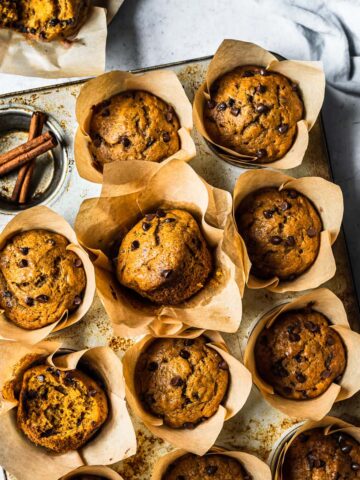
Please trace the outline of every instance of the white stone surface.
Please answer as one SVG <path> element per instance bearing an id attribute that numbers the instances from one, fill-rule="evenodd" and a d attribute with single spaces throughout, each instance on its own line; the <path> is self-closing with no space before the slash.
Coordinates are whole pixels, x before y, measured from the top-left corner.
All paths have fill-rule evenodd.
<path id="1" fill-rule="evenodd" d="M 263 9 L 268 0 L 126 0 L 123 6 L 109 28 L 107 68 L 112 69 L 116 68 L 129 69 L 155 65 L 204 56 L 212 54 L 223 38 L 235 38 L 256 42 L 289 58 L 298 59 L 312 59 L 312 52 L 306 41 L 294 40 L 293 31 L 286 20 L 275 13 L 269 13 Z M 357 285 L 360 292 L 360 158 L 360 103 L 358 98 L 344 95 L 331 88 L 327 92 L 323 111 L 326 132 L 335 179 L 342 187 L 345 199 L 345 231 L 348 242 Z M 47 80 L 29 79 L 0 75 L 0 93 L 18 90 L 51 83 Z M 351 22 L 360 25 L 360 19 L 350 18 Z"/>

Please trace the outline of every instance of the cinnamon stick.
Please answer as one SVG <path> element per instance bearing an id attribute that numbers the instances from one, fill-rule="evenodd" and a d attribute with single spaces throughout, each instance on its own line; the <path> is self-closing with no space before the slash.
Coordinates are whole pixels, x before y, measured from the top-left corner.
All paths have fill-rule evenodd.
<path id="1" fill-rule="evenodd" d="M 54 137 L 51 132 L 47 132 L 21 145 L 16 147 L 9 151 L 4 154 L 0 155 L 0 167 L 12 160 L 20 156 L 29 152 L 33 149 L 44 143 L 45 141 L 49 140 Z"/>
<path id="2" fill-rule="evenodd" d="M 58 143 L 56 138 L 51 132 L 46 132 L 48 133 L 34 139 L 37 140 L 42 137 L 45 138 L 51 137 L 44 141 L 34 148 L 19 155 L 4 164 L 0 164 L 0 177 L 28 163 L 37 157 L 45 153 L 55 147 Z"/>
<path id="3" fill-rule="evenodd" d="M 40 135 L 41 135 L 44 123 L 46 119 L 46 115 L 42 112 L 37 111 L 32 114 L 30 125 L 28 137 L 28 141 L 32 140 Z M 31 164 L 26 164 L 19 170 L 15 186 L 12 195 L 11 200 L 14 202 L 18 201 L 27 173 L 30 168 Z M 32 173 L 31 171 L 30 178 L 31 180 Z M 27 196 L 25 193 L 25 202 Z M 36 161 L 34 159 L 33 163 Z M 24 201 L 20 203 L 25 203 Z M 31 169 L 34 170 L 34 168 Z"/>

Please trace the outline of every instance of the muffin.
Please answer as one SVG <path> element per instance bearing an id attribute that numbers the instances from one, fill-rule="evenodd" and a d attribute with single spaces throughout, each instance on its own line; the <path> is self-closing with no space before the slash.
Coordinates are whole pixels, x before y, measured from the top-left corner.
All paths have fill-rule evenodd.
<path id="1" fill-rule="evenodd" d="M 154 340 L 141 355 L 136 365 L 137 393 L 145 409 L 152 414 L 163 419 L 164 424 L 172 428 L 187 428 L 191 429 L 203 421 L 213 416 L 217 411 L 227 392 L 229 381 L 228 365 L 216 351 L 205 344 L 209 341 L 202 336 L 195 339 L 163 338 Z"/>
<path id="2" fill-rule="evenodd" d="M 57 453 L 63 453 L 80 448 L 91 438 L 106 420 L 108 415 L 108 403 L 105 393 L 97 383 L 87 375 L 79 370 L 62 371 L 46 365 L 38 365 L 27 370 L 23 377 L 17 412 L 17 422 L 19 427 L 29 439 L 35 444 Z"/>
<path id="3" fill-rule="evenodd" d="M 308 198 L 296 191 L 289 189 L 279 190 L 274 187 L 269 187 L 254 192 L 246 197 L 241 203 L 236 213 L 236 219 L 239 232 L 243 238 L 252 264 L 251 273 L 260 278 L 265 279 L 276 277 L 284 281 L 291 281 L 309 269 L 317 257 L 320 245 L 320 234 L 322 230 L 322 221 L 317 211 Z"/>
<path id="4" fill-rule="evenodd" d="M 234 69 L 217 79 L 211 87 L 210 97 L 204 108 L 204 126 L 211 139 L 217 144 L 235 151 L 240 154 L 256 158 L 259 163 L 271 162 L 282 158 L 290 149 L 297 134 L 297 122 L 304 117 L 304 107 L 298 91 L 298 86 L 280 73 L 269 71 L 262 67 L 248 65 Z"/>
<path id="5" fill-rule="evenodd" d="M 324 435 L 324 428 L 317 428 L 308 430 L 298 436 L 291 444 L 286 453 L 282 470 L 282 480 L 348 480 L 360 478 L 360 448 L 359 444 L 353 437 L 341 432 Z"/>
<path id="6" fill-rule="evenodd" d="M 202 289 L 212 269 L 212 256 L 196 221 L 189 212 L 175 209 L 166 211 L 160 209 L 155 213 L 148 214 L 131 229 L 124 237 L 121 243 L 118 255 L 116 272 L 119 282 L 123 285 L 134 290 L 139 294 L 157 304 L 176 305 L 186 300 Z"/>
<path id="7" fill-rule="evenodd" d="M 88 14 L 89 4 L 89 0 L 5 0 L 0 3 L 0 28 L 9 28 L 25 34 L 35 39 L 46 41 L 60 40 L 68 38 L 76 34 L 86 19 Z"/>
<path id="8" fill-rule="evenodd" d="M 254 352 L 257 371 L 261 378 L 273 387 L 276 393 L 288 399 L 301 400 L 315 398 L 324 393 L 333 382 L 339 382 L 346 366 L 346 351 L 341 338 L 337 332 L 331 328 L 328 320 L 324 315 L 309 308 L 296 311 L 290 311 L 282 313 L 269 328 L 265 328 L 259 336 L 256 343 Z"/>
<path id="9" fill-rule="evenodd" d="M 242 466 L 236 459 L 226 456 L 218 454 L 206 455 L 202 457 L 192 454 L 186 454 L 178 459 L 170 465 L 165 473 L 162 477 L 162 480 L 247 480 L 251 480 L 251 476 L 245 472 L 245 470 Z"/>
<path id="10" fill-rule="evenodd" d="M 69 244 L 67 239 L 59 234 L 44 230 L 30 230 L 18 234 L 10 239 L 0 253 L 0 306 L 4 311 L 7 318 L 18 326 L 28 330 L 34 330 L 56 322 L 68 311 L 73 312 L 82 302 L 82 295 L 86 285 L 86 275 L 80 258 L 73 252 L 66 249 Z"/>
<path id="11" fill-rule="evenodd" d="M 116 95 L 100 104 L 93 107 L 93 114 L 91 118 L 90 129 L 91 143 L 90 148 L 96 168 L 102 170 L 104 164 L 119 160 L 123 161 L 132 160 L 142 160 L 158 162 L 171 156 L 180 149 L 180 139 L 178 133 L 180 126 L 178 118 L 173 108 L 162 100 L 151 93 L 140 91 L 126 91 Z"/>

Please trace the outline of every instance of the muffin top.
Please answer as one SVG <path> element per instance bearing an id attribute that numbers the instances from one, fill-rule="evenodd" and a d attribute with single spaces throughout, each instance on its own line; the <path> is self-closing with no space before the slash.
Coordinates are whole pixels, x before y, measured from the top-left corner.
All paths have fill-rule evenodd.
<path id="1" fill-rule="evenodd" d="M 104 164 L 118 160 L 144 160 L 158 162 L 171 156 L 180 149 L 180 139 L 178 133 L 180 126 L 178 118 L 173 108 L 162 100 L 151 93 L 140 91 L 126 91 L 116 95 L 94 107 L 90 127 L 90 134 L 92 141 L 90 148 L 93 156 L 95 166 L 101 170 Z"/>
<path id="2" fill-rule="evenodd" d="M 322 228 L 322 223 L 320 217 L 310 200 L 295 190 L 285 189 L 280 191 L 274 187 L 260 189 L 247 196 L 241 203 L 236 213 L 236 219 L 239 231 L 245 242 L 248 254 L 252 263 L 251 273 L 260 278 L 267 279 L 275 276 L 282 280 L 292 280 L 303 273 L 313 264 L 317 257 L 320 245 L 320 235 Z"/>
<path id="3" fill-rule="evenodd" d="M 162 480 L 247 480 L 251 480 L 251 476 L 245 472 L 245 470 L 242 466 L 236 459 L 220 454 L 208 454 L 202 457 L 192 454 L 186 454 L 178 459 L 172 464 L 168 468 L 166 472 L 162 477 Z"/>
<path id="4" fill-rule="evenodd" d="M 119 251 L 117 261 L 117 277 L 120 283 L 134 290 L 143 296 L 158 304 L 173 305 L 181 303 L 199 291 L 207 280 L 212 268 L 212 258 L 208 247 L 196 221 L 191 214 L 183 210 L 174 209 L 165 211 L 160 209 L 155 213 L 148 214 L 133 227 L 123 238 Z"/>
<path id="5" fill-rule="evenodd" d="M 105 393 L 95 381 L 80 370 L 62 371 L 47 365 L 40 365 L 31 368 L 26 371 L 23 377 L 17 413 L 17 419 L 18 425 L 28 438 L 35 444 L 46 448 L 54 452 L 61 453 L 78 449 L 88 441 L 106 420 L 108 413 L 108 403 Z"/>
<path id="6" fill-rule="evenodd" d="M 256 368 L 261 378 L 274 387 L 275 392 L 286 398 L 298 400 L 302 400 L 317 397 L 326 391 L 333 382 L 339 382 L 346 366 L 346 351 L 340 336 L 335 330 L 331 328 L 328 320 L 324 315 L 309 308 L 303 310 L 283 312 L 269 328 L 265 328 L 258 338 L 255 347 Z"/>
<path id="7" fill-rule="evenodd" d="M 282 471 L 282 480 L 351 480 L 360 478 L 360 449 L 359 444 L 353 437 L 341 432 L 325 435 L 323 428 L 317 428 L 306 431 L 301 434 L 293 441 L 286 454 Z"/>
<path id="8" fill-rule="evenodd" d="M 242 154 L 257 158 L 258 163 L 265 163 L 274 161 L 283 157 L 291 147 L 297 134 L 297 122 L 303 118 L 304 107 L 298 91 L 298 86 L 281 74 L 256 66 L 243 66 L 228 72 L 213 83 L 210 93 L 210 99 L 206 104 L 204 110 L 204 125 L 210 138 L 218 144 Z"/>
<path id="9" fill-rule="evenodd" d="M 11 238 L 0 253 L 0 306 L 4 309 L 6 317 L 20 327 L 30 330 L 37 329 L 58 321 L 66 311 L 74 311 L 82 302 L 82 294 L 86 285 L 86 275 L 80 258 L 73 252 L 67 249 L 69 242 L 64 236 L 45 230 L 30 230 L 18 234 Z"/>
<path id="10" fill-rule="evenodd" d="M 165 425 L 174 428 L 193 428 L 198 424 L 214 415 L 217 411 L 227 392 L 229 381 L 228 365 L 216 351 L 205 344 L 209 342 L 206 337 L 202 336 L 195 339 L 180 339 L 176 338 L 158 339 L 152 342 L 141 355 L 136 366 L 137 392 L 145 408 L 151 413 L 163 419 Z"/>
<path id="11" fill-rule="evenodd" d="M 49 41 L 64 39 L 73 36 L 79 29 L 86 19 L 88 12 L 89 4 L 89 0 L 5 0 L 0 3 L 0 27 L 10 28 L 30 36 L 38 40 Z"/>

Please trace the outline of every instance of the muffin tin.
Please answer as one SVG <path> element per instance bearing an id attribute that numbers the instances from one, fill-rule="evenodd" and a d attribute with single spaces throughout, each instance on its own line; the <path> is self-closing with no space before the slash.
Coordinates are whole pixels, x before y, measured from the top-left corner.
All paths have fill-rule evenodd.
<path id="1" fill-rule="evenodd" d="M 64 176 L 56 194 L 43 196 L 42 201 L 62 215 L 72 224 L 83 199 L 99 196 L 101 186 L 81 179 L 74 166 L 73 151 L 73 136 L 76 130 L 75 109 L 75 100 L 83 84 L 81 81 L 0 96 L 0 113 L 9 112 L 15 107 L 25 110 L 40 109 L 50 113 L 50 124 L 60 126 L 62 139 L 67 146 L 64 150 L 64 158 L 68 157 Z M 297 423 L 296 419 L 291 419 L 274 409 L 264 401 L 254 385 L 249 399 L 240 413 L 226 423 L 216 445 L 233 450 L 245 450 L 266 461 L 273 448 L 282 436 Z M 121 358 L 129 344 L 129 340 L 112 336 L 111 325 L 97 296 L 84 321 L 50 337 L 62 341 L 64 347 L 77 349 L 99 345 L 110 345 Z M 238 334 L 224 334 L 225 338 L 233 355 L 241 359 L 249 335 L 258 318 L 274 307 L 306 292 L 277 294 L 262 290 L 246 289 L 243 301 L 243 317 Z M 146 428 L 133 416 L 138 440 L 138 453 L 133 457 L 112 467 L 128 480 L 150 480 L 153 464 L 159 456 L 172 449 L 170 445 L 152 436 Z M 236 180 L 245 170 L 225 162 L 213 151 L 195 130 L 193 135 L 197 148 L 197 157 L 189 163 L 196 172 L 212 185 L 232 192 Z M 342 232 L 334 246 L 337 268 L 336 276 L 324 285 L 339 296 L 344 303 L 351 327 L 358 331 L 360 326 L 360 315 L 344 238 Z M 331 181 L 331 172 L 325 140 L 320 119 L 310 133 L 310 143 L 304 160 L 301 166 L 286 172 L 295 177 L 308 176 L 319 176 Z M 210 57 L 137 71 L 133 73 L 169 67 L 176 72 L 191 102 L 196 90 L 203 81 Z M 330 414 L 355 423 L 360 418 L 360 394 L 336 405 Z M 1 204 L 0 227 L 4 226 L 15 212 Z M 0 178 L 0 193 L 6 186 L 4 180 Z M 0 151 L 2 133 L 0 124 Z"/>

